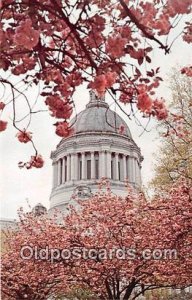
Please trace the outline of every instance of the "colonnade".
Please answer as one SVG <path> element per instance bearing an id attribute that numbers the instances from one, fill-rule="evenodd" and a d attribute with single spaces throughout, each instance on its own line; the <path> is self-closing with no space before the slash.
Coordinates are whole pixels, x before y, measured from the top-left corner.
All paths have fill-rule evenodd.
<path id="1" fill-rule="evenodd" d="M 55 187 L 70 181 L 79 180 L 84 180 L 99 179 L 105 177 L 117 181 L 123 181 L 127 179 L 132 183 L 141 184 L 140 166 L 138 161 L 135 157 L 118 153 L 107 151 L 102 151 L 98 152 L 87 152 L 66 154 L 64 157 L 53 163 L 53 187 Z"/>

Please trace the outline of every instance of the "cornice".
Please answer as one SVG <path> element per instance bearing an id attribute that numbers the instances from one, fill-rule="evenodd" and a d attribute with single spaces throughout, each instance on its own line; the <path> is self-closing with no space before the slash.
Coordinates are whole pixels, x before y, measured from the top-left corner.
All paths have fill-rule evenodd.
<path id="1" fill-rule="evenodd" d="M 111 148 L 115 148 L 121 153 L 119 150 L 123 150 L 123 152 L 136 152 L 141 159 L 142 159 L 141 153 L 140 149 L 133 140 L 125 136 L 119 135 L 120 134 L 106 133 L 99 134 L 96 132 L 94 133 L 89 133 L 77 134 L 70 137 L 62 140 L 58 145 L 56 149 L 56 150 L 51 152 L 51 158 L 56 160 L 57 156 L 59 156 L 64 152 L 69 152 L 67 153 L 82 151 L 82 148 L 86 147 L 88 152 L 89 151 L 93 150 L 94 147 L 94 151 L 100 151 L 104 150 L 106 149 L 100 149 L 103 147 L 109 147 L 108 151 Z M 114 150 L 111 151 L 115 152 Z"/>

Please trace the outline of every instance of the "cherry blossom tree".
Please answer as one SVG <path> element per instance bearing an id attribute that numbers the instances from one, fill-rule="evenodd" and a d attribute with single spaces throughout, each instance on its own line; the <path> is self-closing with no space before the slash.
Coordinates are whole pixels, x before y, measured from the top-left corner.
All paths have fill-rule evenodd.
<path id="1" fill-rule="evenodd" d="M 52 240 L 54 244 L 54 235 L 56 231 L 56 227 L 55 223 L 49 221 L 43 217 L 36 218 L 33 214 L 24 215 L 21 212 L 20 216 L 20 220 L 15 230 L 7 231 L 5 240 L 6 250 L 2 256 L 2 272 L 1 283 L 2 281 L 1 290 L 3 299 L 9 300 L 12 299 L 22 300 L 26 299 L 43 300 L 58 294 L 62 290 L 65 285 L 65 278 L 62 273 L 58 263 L 52 264 L 47 260 L 37 260 L 34 256 L 29 259 L 23 259 L 24 256 L 29 258 L 30 250 L 26 247 L 31 247 L 36 246 L 42 249 L 46 247 L 47 243 L 51 246 L 46 237 L 46 234 L 53 232 Z M 21 248 L 26 246 L 22 256 Z M 51 235 L 49 235 L 50 239 Z"/>
<path id="2" fill-rule="evenodd" d="M 165 119 L 168 114 L 163 98 L 158 99 L 155 92 L 162 79 L 159 73 L 160 69 L 150 67 L 153 60 L 152 55 L 156 48 L 160 48 L 163 54 L 168 55 L 172 46 L 176 39 L 170 40 L 171 36 L 180 20 L 184 16 L 183 29 L 181 33 L 183 42 L 188 43 L 192 42 L 191 33 L 192 27 L 189 17 L 191 5 L 191 1 L 167 0 L 144 1 L 122 0 L 118 1 L 110 0 L 75 0 L 48 0 L 22 1 L 3 0 L 0 2 L 1 14 L 0 39 L 1 44 L 0 65 L 2 72 L 0 79 L 2 88 L 11 92 L 10 100 L 6 102 L 2 96 L 0 108 L 4 112 L 7 105 L 12 104 L 13 115 L 12 120 L 13 125 L 19 132 L 17 136 L 19 141 L 24 143 L 31 142 L 35 150 L 35 154 L 27 164 L 19 165 L 29 167 L 43 167 L 43 160 L 35 147 L 29 127 L 32 115 L 37 112 L 33 104 L 26 96 L 26 89 L 30 86 L 39 86 L 41 96 L 45 98 L 45 103 L 52 116 L 56 119 L 56 134 L 63 137 L 71 134 L 69 120 L 74 108 L 73 95 L 79 85 L 85 83 L 90 88 L 95 90 L 101 97 L 107 90 L 121 108 L 123 103 L 127 105 L 126 113 L 131 116 L 137 109 L 146 117 L 154 116 L 159 120 Z M 18 110 L 17 101 L 21 97 L 26 103 L 28 108 L 25 116 L 21 119 L 26 121 L 25 128 L 20 126 L 20 121 L 17 116 Z M 7 127 L 7 121 L 3 117 L 0 121 L 0 131 L 5 131 Z M 184 66 L 182 72 L 190 76 L 192 72 L 190 66 Z M 16 82 L 17 77 L 23 83 L 24 89 L 20 88 Z"/>
<path id="3" fill-rule="evenodd" d="M 74 211 L 69 215 L 65 226 L 71 229 L 72 233 L 72 241 L 81 247 L 88 249 L 96 249 L 96 255 L 93 250 L 93 259 L 83 259 L 79 265 L 79 261 L 74 269 L 73 278 L 82 283 L 85 288 L 89 288 L 95 292 L 99 299 L 135 299 L 146 291 L 154 290 L 160 287 L 185 287 L 191 284 L 188 268 L 191 263 L 190 255 L 191 239 L 190 229 L 191 227 L 191 189 L 190 183 L 180 180 L 172 189 L 165 199 L 155 199 L 149 204 L 142 194 L 134 194 L 130 191 L 125 199 L 111 194 L 110 188 L 105 195 L 101 193 L 82 203 L 82 211 Z M 161 259 L 152 256 L 147 258 L 143 256 L 150 249 L 156 250 L 162 254 L 165 249 L 173 250 L 177 250 L 177 258 L 167 259 L 162 256 Z M 117 251 L 118 257 L 114 255 L 112 259 L 103 259 L 106 253 L 103 249 L 109 254 L 112 249 Z M 128 256 L 123 257 L 125 249 L 129 250 Z"/>
<path id="4" fill-rule="evenodd" d="M 22 219 L 18 231 L 8 238 L 10 247 L 2 259 L 2 288 L 4 293 L 15 299 L 23 299 L 35 294 L 34 299 L 44 299 L 44 295 L 51 295 L 55 297 L 62 294 L 66 296 L 79 291 L 87 291 L 87 295 L 91 295 L 92 299 L 110 299 L 119 300 L 136 299 L 145 292 L 163 287 L 183 288 L 191 285 L 191 276 L 190 269 L 191 263 L 190 252 L 192 239 L 191 232 L 191 203 L 192 191 L 190 183 L 181 178 L 172 188 L 166 198 L 148 202 L 141 193 L 137 194 L 128 189 L 128 195 L 124 198 L 112 194 L 108 186 L 106 192 L 102 189 L 89 199 L 79 201 L 80 207 L 76 208 L 72 206 L 68 215 L 60 219 L 60 224 L 56 224 L 54 219 L 42 218 L 34 218 L 30 215 Z M 63 250 L 65 254 L 41 260 L 32 259 L 23 261 L 20 257 L 21 247 L 25 245 L 42 249 L 48 246 L 49 255 L 52 249 Z"/>

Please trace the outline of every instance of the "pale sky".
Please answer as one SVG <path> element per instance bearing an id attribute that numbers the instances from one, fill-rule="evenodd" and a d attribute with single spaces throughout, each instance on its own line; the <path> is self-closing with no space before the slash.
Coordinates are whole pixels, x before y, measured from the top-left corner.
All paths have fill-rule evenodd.
<path id="1" fill-rule="evenodd" d="M 5 132 L 0 133 L 0 149 L 1 153 L 0 162 L 0 179 L 1 213 L 1 217 L 6 218 L 15 218 L 17 215 L 17 209 L 22 206 L 26 209 L 28 208 L 27 200 L 33 208 L 39 201 L 49 209 L 49 198 L 52 186 L 52 169 L 50 157 L 50 152 L 54 149 L 61 139 L 54 134 L 55 127 L 51 125 L 55 122 L 55 119 L 51 118 L 48 113 L 41 113 L 33 115 L 33 118 L 30 130 L 35 133 L 34 140 L 39 151 L 45 159 L 45 166 L 41 169 L 33 169 L 31 170 L 19 169 L 17 165 L 19 161 L 28 161 L 29 157 L 33 154 L 33 150 L 29 144 L 20 144 L 15 136 L 17 132 L 11 125 L 11 107 L 2 117 L 3 120 L 8 120 L 10 124 Z M 154 161 L 153 155 L 157 153 L 159 142 L 156 138 L 155 122 L 151 121 L 148 128 L 151 132 L 145 132 L 140 136 L 142 129 L 136 125 L 134 120 L 130 121 L 124 114 L 117 109 L 116 111 L 124 118 L 130 128 L 133 138 L 140 148 L 144 159 L 142 166 L 142 175 L 143 183 L 146 187 L 148 181 L 152 178 L 153 163 Z M 161 71 L 160 75 L 165 78 L 166 74 L 170 72 L 171 68 L 180 65 L 187 65 L 192 61 L 192 57 L 189 45 L 178 40 L 174 45 L 170 55 L 165 56 L 162 51 L 157 50 L 153 56 L 154 63 L 152 67 L 156 67 L 161 66 Z M 76 105 L 77 113 L 86 107 L 85 106 L 89 99 L 89 93 L 84 87 L 80 87 L 77 91 L 74 97 Z M 170 99 L 170 92 L 167 87 L 167 80 L 165 80 L 157 93 L 166 99 Z M 37 94 L 37 90 L 35 88 L 26 94 L 34 100 Z M 22 114 L 23 103 L 18 103 Z M 43 102 L 40 98 L 38 101 Z M 115 107 L 111 106 L 112 110 Z M 46 108 L 43 104 L 45 110 Z"/>

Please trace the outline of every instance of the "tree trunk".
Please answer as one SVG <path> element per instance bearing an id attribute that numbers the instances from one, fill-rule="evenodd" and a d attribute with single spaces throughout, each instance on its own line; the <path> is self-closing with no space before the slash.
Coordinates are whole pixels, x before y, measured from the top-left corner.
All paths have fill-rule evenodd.
<path id="1" fill-rule="evenodd" d="M 130 297 L 132 293 L 134 288 L 135 288 L 136 283 L 135 280 L 132 280 L 132 281 L 127 288 L 125 294 L 123 298 L 123 300 L 128 300 Z"/>

